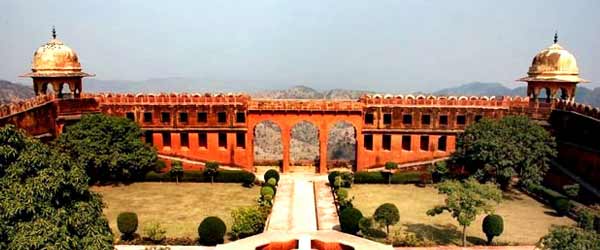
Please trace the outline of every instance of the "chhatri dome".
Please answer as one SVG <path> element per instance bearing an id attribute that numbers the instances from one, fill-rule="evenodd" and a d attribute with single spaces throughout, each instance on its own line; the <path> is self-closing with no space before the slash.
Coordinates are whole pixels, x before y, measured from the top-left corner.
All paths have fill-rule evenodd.
<path id="1" fill-rule="evenodd" d="M 541 51 L 534 57 L 528 72 L 528 76 L 518 80 L 529 82 L 535 81 L 568 82 L 587 82 L 589 81 L 579 78 L 579 69 L 575 57 L 568 51 L 558 44 L 558 37 L 555 33 L 554 43 Z"/>
<path id="2" fill-rule="evenodd" d="M 527 73 L 529 75 L 518 80 L 528 83 L 527 94 L 530 98 L 536 101 L 543 100 L 546 102 L 551 102 L 557 98 L 569 101 L 574 101 L 575 97 L 576 85 L 581 82 L 589 82 L 579 77 L 579 69 L 575 57 L 561 46 L 558 43 L 558 36 L 555 32 L 554 39 L 554 43 L 541 51 L 534 57 L 532 63 Z"/>
<path id="3" fill-rule="evenodd" d="M 50 86 L 58 98 L 72 97 L 79 98 L 82 88 L 82 78 L 95 75 L 83 72 L 77 55 L 75 51 L 56 38 L 56 32 L 53 26 L 52 33 L 52 39 L 48 42 L 36 50 L 33 57 L 31 72 L 21 75 L 21 77 L 32 77 L 36 95 L 42 95 L 47 93 Z M 70 95 L 64 95 L 67 88 L 70 92 Z"/>

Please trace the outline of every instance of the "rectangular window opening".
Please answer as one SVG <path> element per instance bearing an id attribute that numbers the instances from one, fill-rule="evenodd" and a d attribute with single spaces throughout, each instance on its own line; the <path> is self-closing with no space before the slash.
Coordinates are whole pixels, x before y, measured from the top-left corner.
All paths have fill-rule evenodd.
<path id="1" fill-rule="evenodd" d="M 218 112 L 217 114 L 218 118 L 217 116 L 218 120 L 218 123 L 226 123 L 227 119 L 226 114 L 226 112 Z"/>
<path id="2" fill-rule="evenodd" d="M 237 112 L 236 115 L 236 123 L 245 123 L 246 119 L 245 114 L 244 112 Z"/>
<path id="3" fill-rule="evenodd" d="M 374 122 L 374 114 L 372 113 L 366 113 L 365 116 L 365 124 L 373 124 Z"/>
<path id="4" fill-rule="evenodd" d="M 153 133 L 150 131 L 144 131 L 145 142 L 148 144 L 153 145 Z"/>
<path id="5" fill-rule="evenodd" d="M 446 151 L 447 147 L 447 136 L 440 136 L 438 140 L 438 150 L 441 151 Z"/>
<path id="6" fill-rule="evenodd" d="M 180 112 L 179 115 L 179 121 L 182 123 L 187 123 L 188 121 L 188 113 L 186 112 Z"/>
<path id="7" fill-rule="evenodd" d="M 218 146 L 221 148 L 227 148 L 227 134 L 225 133 L 218 133 Z"/>
<path id="8" fill-rule="evenodd" d="M 412 123 L 412 115 L 408 114 L 404 114 L 406 115 L 403 115 L 403 124 L 406 125 L 411 125 Z"/>
<path id="9" fill-rule="evenodd" d="M 429 136 L 425 135 L 422 135 L 420 138 L 420 149 L 423 151 L 428 151 L 429 149 Z"/>
<path id="10" fill-rule="evenodd" d="M 385 150 L 391 150 L 391 135 L 387 134 L 384 134 L 382 137 L 382 148 Z"/>
<path id="11" fill-rule="evenodd" d="M 132 121 L 135 121 L 135 114 L 132 112 L 127 112 L 126 114 L 126 118 Z"/>
<path id="12" fill-rule="evenodd" d="M 465 115 L 458 115 L 456 118 L 457 125 L 465 125 L 466 123 L 466 119 Z"/>
<path id="13" fill-rule="evenodd" d="M 189 134 L 184 132 L 185 133 L 181 133 L 180 136 L 181 146 L 184 147 L 189 147 Z"/>
<path id="14" fill-rule="evenodd" d="M 163 147 L 171 147 L 171 140 L 170 133 L 168 132 L 163 132 L 162 135 Z"/>
<path id="15" fill-rule="evenodd" d="M 166 123 L 170 122 L 170 113 L 168 112 L 162 112 L 161 115 L 161 122 Z"/>
<path id="16" fill-rule="evenodd" d="M 205 112 L 198 112 L 197 115 L 197 122 L 200 123 L 206 123 L 207 121 L 207 113 Z"/>
<path id="17" fill-rule="evenodd" d="M 236 135 L 236 147 L 244 149 L 246 146 L 246 137 L 244 132 L 237 132 Z"/>
<path id="18" fill-rule="evenodd" d="M 198 134 L 199 142 L 199 147 L 203 148 L 207 148 L 207 133 L 203 132 L 201 132 Z"/>
<path id="19" fill-rule="evenodd" d="M 411 151 L 411 136 L 409 135 L 403 135 L 402 138 L 402 149 L 406 151 Z"/>
<path id="20" fill-rule="evenodd" d="M 443 126 L 444 125 L 448 125 L 448 116 L 446 115 L 440 115 L 439 120 L 439 124 Z"/>
<path id="21" fill-rule="evenodd" d="M 390 113 L 385 113 L 383 116 L 383 121 L 384 125 L 391 125 L 392 123 L 392 114 Z"/>
<path id="22" fill-rule="evenodd" d="M 422 115 L 421 117 L 421 121 L 422 125 L 430 125 L 431 121 L 431 116 L 427 114 L 426 115 Z"/>
<path id="23" fill-rule="evenodd" d="M 152 113 L 150 112 L 144 112 L 143 117 L 143 121 L 146 123 L 151 123 L 152 121 Z"/>
<path id="24" fill-rule="evenodd" d="M 366 150 L 373 150 L 373 135 L 371 134 L 365 134 L 364 137 L 364 146 Z"/>

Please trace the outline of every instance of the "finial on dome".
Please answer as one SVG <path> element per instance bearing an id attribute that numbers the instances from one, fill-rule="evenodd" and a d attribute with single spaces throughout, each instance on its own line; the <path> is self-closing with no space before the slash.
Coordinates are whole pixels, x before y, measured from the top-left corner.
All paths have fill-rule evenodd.
<path id="1" fill-rule="evenodd" d="M 554 43 L 555 45 L 558 41 L 558 35 L 556 30 L 554 37 Z"/>
<path id="2" fill-rule="evenodd" d="M 53 24 L 52 31 L 52 35 L 53 39 L 56 39 L 56 32 L 55 27 Z"/>

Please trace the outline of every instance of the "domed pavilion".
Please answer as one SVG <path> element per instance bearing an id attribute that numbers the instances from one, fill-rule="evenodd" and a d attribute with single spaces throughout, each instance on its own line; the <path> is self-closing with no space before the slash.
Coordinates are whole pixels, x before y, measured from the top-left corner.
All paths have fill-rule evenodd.
<path id="1" fill-rule="evenodd" d="M 33 80 L 34 90 L 37 95 L 41 95 L 46 94 L 48 90 L 48 86 L 51 86 L 53 91 L 58 98 L 79 98 L 82 88 L 82 78 L 95 75 L 83 72 L 77 55 L 75 51 L 56 38 L 56 32 L 53 27 L 52 34 L 52 39 L 48 42 L 36 50 L 33 58 L 31 72 L 21 75 L 21 77 L 31 77 Z M 69 92 L 65 92 L 67 87 Z"/>
<path id="2" fill-rule="evenodd" d="M 555 33 L 553 44 L 547 48 L 539 52 L 534 58 L 528 72 L 528 76 L 518 80 L 528 83 L 527 94 L 531 99 L 536 100 L 541 97 L 548 103 L 556 98 L 569 101 L 574 101 L 576 86 L 578 83 L 589 82 L 579 77 L 579 69 L 575 57 L 561 46 L 558 43 L 558 37 Z M 541 91 L 545 91 L 545 95 L 541 95 Z"/>

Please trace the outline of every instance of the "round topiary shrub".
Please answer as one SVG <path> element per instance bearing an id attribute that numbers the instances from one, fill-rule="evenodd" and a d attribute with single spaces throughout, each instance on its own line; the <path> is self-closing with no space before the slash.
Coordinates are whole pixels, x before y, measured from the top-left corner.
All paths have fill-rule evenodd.
<path id="1" fill-rule="evenodd" d="M 329 173 L 328 176 L 329 185 L 332 187 L 333 187 L 335 179 L 336 179 L 336 177 L 340 175 L 340 172 L 338 171 L 333 171 Z"/>
<path id="2" fill-rule="evenodd" d="M 223 243 L 226 230 L 226 226 L 224 222 L 220 218 L 213 216 L 204 219 L 200 224 L 198 228 L 199 242 L 202 245 L 209 246 L 213 246 L 217 244 Z"/>
<path id="3" fill-rule="evenodd" d="M 345 208 L 340 214 L 340 225 L 342 232 L 351 234 L 356 235 L 356 234 L 359 230 L 359 222 L 363 216 L 361 212 L 358 209 L 354 208 Z"/>
<path id="4" fill-rule="evenodd" d="M 336 195 L 339 202 L 339 200 L 344 200 L 348 198 L 348 193 L 347 189 L 343 188 L 341 188 L 336 191 Z"/>
<path id="5" fill-rule="evenodd" d="M 277 184 L 277 180 L 274 178 L 270 178 L 266 183 L 266 185 L 270 186 L 274 188 L 275 188 Z"/>
<path id="6" fill-rule="evenodd" d="M 275 169 L 271 169 L 267 171 L 266 171 L 264 175 L 264 180 L 267 181 L 272 178 L 275 178 L 277 183 L 278 183 L 280 179 L 280 175 L 279 175 L 278 171 L 274 170 Z"/>
<path id="7" fill-rule="evenodd" d="M 138 218 L 136 213 L 130 212 L 123 212 L 118 215 L 117 220 L 117 224 L 119 231 L 123 234 L 122 237 L 124 240 L 128 240 L 133 238 L 133 234 L 136 232 L 138 225 Z"/>
<path id="8" fill-rule="evenodd" d="M 568 199 L 564 198 L 558 198 L 554 200 L 552 205 L 558 215 L 562 216 L 567 215 L 571 207 L 570 201 Z"/>
<path id="9" fill-rule="evenodd" d="M 503 219 L 501 216 L 494 214 L 490 214 L 485 217 L 482 224 L 482 231 L 486 234 L 488 242 L 487 242 L 489 246 L 492 242 L 493 238 L 502 234 L 503 230 Z"/>
<path id="10" fill-rule="evenodd" d="M 267 195 L 271 195 L 269 196 L 273 197 L 275 193 L 274 189 L 270 186 L 263 186 L 261 189 L 260 193 L 262 197 L 266 196 Z"/>

